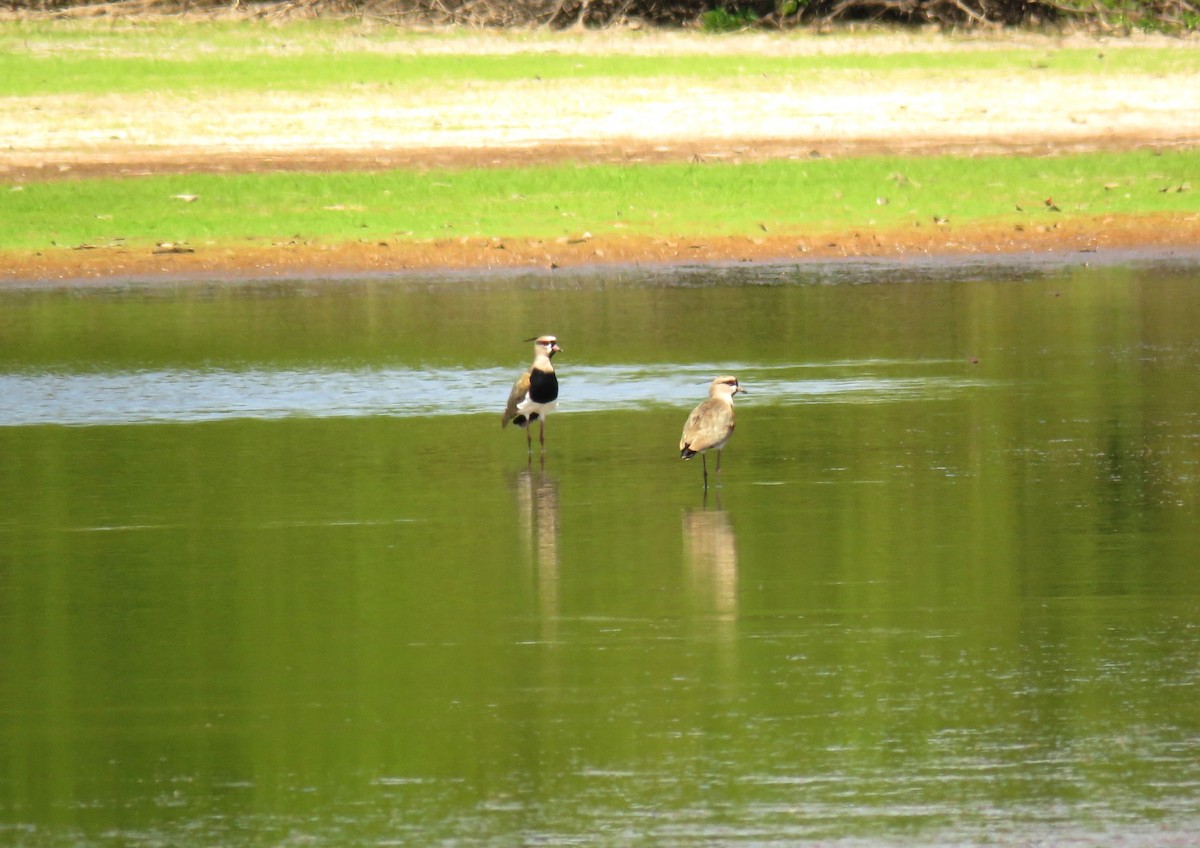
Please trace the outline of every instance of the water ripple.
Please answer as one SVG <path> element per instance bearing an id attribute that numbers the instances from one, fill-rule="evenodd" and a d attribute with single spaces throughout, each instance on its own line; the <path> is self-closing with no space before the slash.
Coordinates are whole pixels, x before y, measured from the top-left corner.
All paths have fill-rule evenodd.
<path id="1" fill-rule="evenodd" d="M 71 426 L 303 417 L 433 416 L 496 413 L 501 409 L 513 379 L 512 369 L 443 369 L 407 368 L 331 370 L 313 368 L 296 370 L 157 370 L 93 373 L 40 372 L 0 374 L 0 426 L 55 424 Z M 868 362 L 829 365 L 677 364 L 578 366 L 563 370 L 560 413 L 691 405 L 704 397 L 709 379 L 727 371 L 740 376 L 751 392 L 745 402 L 766 405 L 832 402 L 874 402 L 936 397 L 958 392 L 976 382 L 934 374 L 913 378 L 913 371 L 936 371 L 937 363 Z M 890 370 L 907 376 L 886 376 Z"/>

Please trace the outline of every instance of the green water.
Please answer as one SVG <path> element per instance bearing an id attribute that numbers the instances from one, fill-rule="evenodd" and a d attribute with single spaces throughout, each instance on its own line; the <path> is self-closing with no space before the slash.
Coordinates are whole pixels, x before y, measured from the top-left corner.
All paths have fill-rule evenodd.
<path id="1" fill-rule="evenodd" d="M 1143 262 L 1121 267 L 837 266 L 358 281 L 28 289 L 0 293 L 0 844 L 17 846 L 702 845 L 1186 845 L 1200 826 L 1200 272 Z M 507 389 L 532 352 L 523 339 L 546 331 L 559 335 L 560 410 L 547 423 L 547 454 L 528 458 L 522 434 L 498 427 Z M 739 376 L 738 430 L 724 453 L 721 487 L 703 493 L 699 461 L 680 462 L 676 446 L 685 416 L 720 372 Z"/>

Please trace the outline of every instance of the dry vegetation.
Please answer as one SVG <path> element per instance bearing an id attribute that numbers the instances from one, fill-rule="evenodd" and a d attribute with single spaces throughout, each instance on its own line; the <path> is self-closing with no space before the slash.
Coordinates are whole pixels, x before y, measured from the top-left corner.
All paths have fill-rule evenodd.
<path id="1" fill-rule="evenodd" d="M 118 0 L 97 3 L 90 0 L 8 0 L 8 9 L 17 14 L 44 13 L 75 16 L 162 13 L 234 13 L 255 16 L 361 16 L 406 26 L 541 27 L 568 28 L 651 25 L 701 28 L 716 31 L 762 27 L 782 28 L 868 21 L 907 25 L 928 24 L 958 29 L 992 28 L 998 26 L 1045 26 L 1127 34 L 1132 31 L 1187 32 L 1200 28 L 1200 4 L 1195 0 L 293 0 L 258 2 L 239 0 Z"/>

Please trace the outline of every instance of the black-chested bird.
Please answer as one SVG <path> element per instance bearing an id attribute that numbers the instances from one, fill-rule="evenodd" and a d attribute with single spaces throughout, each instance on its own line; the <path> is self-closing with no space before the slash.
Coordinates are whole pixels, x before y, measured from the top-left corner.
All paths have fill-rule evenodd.
<path id="1" fill-rule="evenodd" d="M 532 451 L 532 436 L 529 426 L 535 421 L 539 421 L 539 439 L 544 451 L 544 417 L 555 408 L 558 395 L 558 383 L 551 360 L 553 356 L 561 350 L 554 336 L 545 335 L 529 340 L 534 343 L 534 359 L 530 367 L 514 383 L 502 419 L 502 427 L 506 427 L 510 422 L 526 429 L 528 448 Z"/>
<path id="2" fill-rule="evenodd" d="M 746 392 L 734 376 L 720 376 L 713 380 L 709 388 L 709 397 L 692 411 L 685 424 L 679 446 L 681 456 L 685 461 L 700 452 L 704 469 L 704 487 L 709 486 L 705 455 L 708 450 L 717 450 L 717 466 L 716 473 L 719 477 L 722 449 L 734 432 L 735 420 L 733 397 L 737 392 Z"/>

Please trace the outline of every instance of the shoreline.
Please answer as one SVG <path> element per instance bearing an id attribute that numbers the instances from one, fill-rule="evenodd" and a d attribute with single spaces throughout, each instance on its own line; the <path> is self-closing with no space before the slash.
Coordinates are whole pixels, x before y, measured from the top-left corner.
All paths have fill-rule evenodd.
<path id="1" fill-rule="evenodd" d="M 908 230 L 875 232 L 868 228 L 822 233 L 765 234 L 760 239 L 741 236 L 643 236 L 619 235 L 567 240 L 479 238 L 429 242 L 383 241 L 344 243 L 294 242 L 259 245 L 176 245 L 138 248 L 123 246 L 61 248 L 33 253 L 0 252 L 0 287 L 15 287 L 217 280 L 238 281 L 410 275 L 447 272 L 544 271 L 566 269 L 643 266 L 667 267 L 711 263 L 803 263 L 856 259 L 918 260 L 1015 255 L 1078 256 L 1082 263 L 1109 253 L 1171 255 L 1174 251 L 1193 255 L 1200 246 L 1200 213 L 1126 218 L 1073 219 L 1038 227 L 1016 227 L 1011 224 L 921 225 Z"/>

